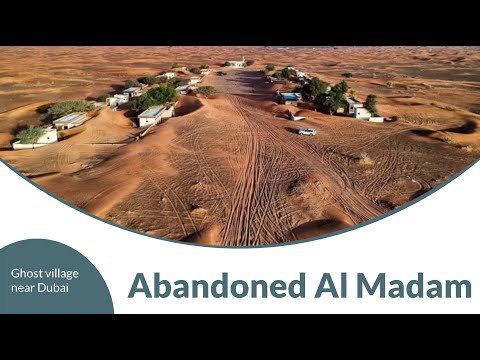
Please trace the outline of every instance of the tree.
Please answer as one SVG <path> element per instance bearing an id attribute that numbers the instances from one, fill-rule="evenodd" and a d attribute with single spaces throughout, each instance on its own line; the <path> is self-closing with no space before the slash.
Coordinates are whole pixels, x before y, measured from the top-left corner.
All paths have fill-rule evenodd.
<path id="1" fill-rule="evenodd" d="M 142 111 L 147 109 L 152 106 L 161 105 L 171 102 L 175 101 L 177 96 L 175 89 L 171 84 L 162 84 L 158 87 L 151 89 L 144 94 L 140 96 L 133 99 L 130 103 L 130 109 L 137 111 Z"/>
<path id="2" fill-rule="evenodd" d="M 142 84 L 137 80 L 127 80 L 125 83 L 125 88 L 136 87 L 141 87 Z"/>
<path id="3" fill-rule="evenodd" d="M 347 83 L 343 80 L 342 81 L 334 86 L 332 90 L 335 92 L 337 92 L 343 95 L 346 94 L 349 89 L 349 87 Z"/>
<path id="4" fill-rule="evenodd" d="M 93 110 L 93 105 L 84 100 L 75 100 L 73 101 L 66 101 L 57 103 L 53 105 L 48 109 L 48 113 L 54 117 L 60 117 L 69 114 L 73 112 L 80 112 L 89 111 Z"/>
<path id="5" fill-rule="evenodd" d="M 194 67 L 189 70 L 192 73 L 197 74 L 201 74 L 201 69 L 198 67 Z"/>
<path id="6" fill-rule="evenodd" d="M 159 81 L 159 79 L 153 76 L 144 76 L 137 79 L 140 84 L 152 85 L 158 83 Z"/>
<path id="7" fill-rule="evenodd" d="M 168 84 L 172 85 L 175 88 L 179 86 L 187 85 L 188 84 L 188 80 L 177 77 L 174 77 L 168 80 Z"/>
<path id="8" fill-rule="evenodd" d="M 291 75 L 295 75 L 296 74 L 295 70 L 291 69 L 287 67 L 285 67 L 281 72 L 283 78 L 289 79 Z"/>
<path id="9" fill-rule="evenodd" d="M 211 86 L 201 86 L 203 87 L 198 87 L 196 90 L 196 92 L 203 95 L 208 98 L 211 94 L 212 95 L 217 92 L 216 91 L 215 87 Z"/>
<path id="10" fill-rule="evenodd" d="M 275 70 L 275 66 L 272 64 L 267 64 L 265 67 L 265 71 L 270 72 L 268 71 L 273 71 Z"/>
<path id="11" fill-rule="evenodd" d="M 98 96 L 97 95 L 96 101 L 99 102 L 105 102 L 108 97 L 110 97 L 110 94 L 106 93 L 103 93 Z"/>
<path id="12" fill-rule="evenodd" d="M 329 110 L 330 115 L 332 115 L 340 108 L 344 106 L 345 106 L 345 95 L 337 90 L 332 89 L 325 97 L 323 103 L 320 105 L 322 105 Z"/>
<path id="13" fill-rule="evenodd" d="M 303 99 L 310 102 L 315 102 L 318 97 L 326 94 L 328 85 L 327 83 L 321 80 L 317 77 L 314 77 L 310 82 L 304 85 L 301 91 Z"/>
<path id="14" fill-rule="evenodd" d="M 353 74 L 350 72 L 345 72 L 347 73 L 343 73 L 342 76 L 342 77 L 349 78 L 353 77 Z"/>
<path id="15" fill-rule="evenodd" d="M 377 107 L 377 96 L 371 94 L 367 96 L 365 104 L 365 108 L 372 114 L 376 114 L 378 112 Z"/>
<path id="16" fill-rule="evenodd" d="M 253 60 L 246 60 L 245 63 L 246 66 L 250 66 L 254 64 L 255 61 Z"/>
<path id="17" fill-rule="evenodd" d="M 35 144 L 41 136 L 43 136 L 46 132 L 45 128 L 40 127 L 36 127 L 30 126 L 29 128 L 25 129 L 22 130 L 17 133 L 16 136 L 20 141 L 21 144 Z"/>

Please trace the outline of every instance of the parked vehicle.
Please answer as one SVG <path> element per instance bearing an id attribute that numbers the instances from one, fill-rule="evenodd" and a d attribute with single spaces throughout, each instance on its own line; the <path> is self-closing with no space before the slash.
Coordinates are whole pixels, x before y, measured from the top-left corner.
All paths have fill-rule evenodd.
<path id="1" fill-rule="evenodd" d="M 298 134 L 301 135 L 312 136 L 316 135 L 317 131 L 316 129 L 312 128 L 301 128 L 303 129 L 299 129 Z"/>

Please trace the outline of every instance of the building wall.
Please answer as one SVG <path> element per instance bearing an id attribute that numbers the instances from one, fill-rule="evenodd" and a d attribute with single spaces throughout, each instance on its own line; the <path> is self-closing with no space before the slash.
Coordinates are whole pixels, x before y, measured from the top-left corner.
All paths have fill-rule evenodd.
<path id="1" fill-rule="evenodd" d="M 153 124 L 155 124 L 155 119 L 154 117 L 150 117 L 146 118 L 142 117 L 143 118 L 139 118 L 139 127 L 144 127 L 149 126 Z"/>
<path id="2" fill-rule="evenodd" d="M 40 137 L 35 144 L 20 144 L 20 141 L 17 141 L 12 144 L 14 150 L 28 149 L 32 149 L 41 147 L 49 145 L 58 142 L 57 131 L 56 129 L 50 129 L 48 130 L 47 130 L 46 134 Z"/>
<path id="3" fill-rule="evenodd" d="M 370 117 L 369 120 L 371 122 L 375 122 L 380 123 L 384 122 L 384 117 Z"/>
<path id="4" fill-rule="evenodd" d="M 371 114 L 367 109 L 363 108 L 355 108 L 354 111 L 354 118 L 366 120 L 370 119 L 371 115 Z"/>

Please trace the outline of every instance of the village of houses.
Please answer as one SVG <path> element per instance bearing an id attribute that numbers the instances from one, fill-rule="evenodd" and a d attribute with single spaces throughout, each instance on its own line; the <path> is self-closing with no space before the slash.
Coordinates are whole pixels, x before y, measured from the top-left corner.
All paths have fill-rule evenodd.
<path id="1" fill-rule="evenodd" d="M 155 76 L 159 83 L 174 84 L 176 79 L 180 79 L 182 84 L 174 88 L 177 95 L 176 99 L 170 102 L 160 103 L 140 111 L 134 120 L 135 126 L 142 130 L 137 137 L 137 140 L 146 135 L 150 129 L 158 125 L 167 119 L 174 117 L 178 96 L 195 95 L 207 76 L 228 77 L 229 73 L 221 70 L 248 69 L 249 62 L 244 56 L 241 60 L 230 60 L 225 62 L 224 67 L 215 72 L 207 65 L 199 67 L 193 76 L 185 77 L 185 72 L 190 73 L 188 69 L 184 67 L 164 71 Z M 37 136 L 29 136 L 30 141 L 18 139 L 12 143 L 13 150 L 32 149 L 42 147 L 55 143 L 59 140 L 58 132 L 80 126 L 94 117 L 102 108 L 111 111 L 124 110 L 129 108 L 129 104 L 136 98 L 140 97 L 152 89 L 158 86 L 158 84 L 149 85 L 136 81 L 136 86 L 129 87 L 118 93 L 111 94 L 102 101 L 88 101 L 90 111 L 75 111 L 54 119 L 50 124 L 37 128 Z M 277 90 L 271 94 L 276 103 L 301 107 L 307 103 L 300 91 L 294 91 L 309 85 L 315 78 L 291 65 L 283 69 L 289 74 L 286 79 L 269 75 L 267 68 L 264 77 L 265 83 L 271 83 L 280 82 L 288 87 L 294 86 L 296 88 L 283 91 Z M 342 105 L 334 110 L 334 115 L 346 115 L 354 119 L 362 121 L 378 122 L 391 121 L 391 118 L 386 118 L 365 108 L 365 103 L 358 100 L 352 96 L 345 96 Z M 289 109 L 286 114 L 286 118 L 293 121 L 305 120 L 306 116 L 297 116 Z M 325 91 L 327 97 L 332 88 L 328 86 Z M 299 134 L 306 134 L 311 135 L 315 133 L 307 133 L 299 131 Z M 212 89 L 212 93 L 218 90 L 210 86 L 206 86 Z M 252 93 L 256 90 L 252 89 Z"/>

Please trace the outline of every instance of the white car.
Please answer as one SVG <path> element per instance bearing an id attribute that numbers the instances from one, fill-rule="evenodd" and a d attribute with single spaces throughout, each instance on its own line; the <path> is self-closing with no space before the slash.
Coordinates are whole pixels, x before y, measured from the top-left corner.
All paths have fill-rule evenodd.
<path id="1" fill-rule="evenodd" d="M 316 129 L 312 128 L 301 128 L 303 129 L 299 129 L 298 134 L 301 135 L 313 136 L 316 135 L 317 132 Z"/>

